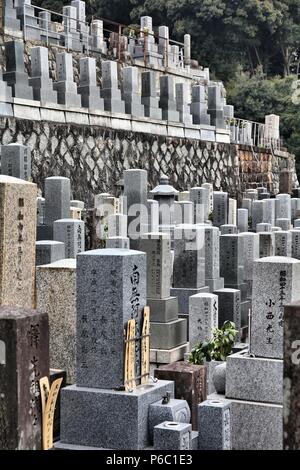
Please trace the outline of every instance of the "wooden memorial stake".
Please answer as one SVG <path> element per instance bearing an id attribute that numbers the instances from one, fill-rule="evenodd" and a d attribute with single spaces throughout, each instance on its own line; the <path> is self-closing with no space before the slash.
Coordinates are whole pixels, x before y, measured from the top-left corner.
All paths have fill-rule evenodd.
<path id="1" fill-rule="evenodd" d="M 144 311 L 142 334 L 141 348 L 142 354 L 141 363 L 142 361 L 141 368 L 141 384 L 147 383 L 149 378 L 150 372 L 150 308 L 145 306 Z"/>
<path id="2" fill-rule="evenodd" d="M 58 395 L 63 380 L 61 377 L 53 382 L 50 389 L 48 377 L 44 377 L 39 380 L 41 394 L 42 410 L 42 446 L 43 450 L 47 450 L 53 448 L 53 429 L 55 408 Z"/>
<path id="3" fill-rule="evenodd" d="M 134 390 L 136 388 L 135 371 L 135 330 L 136 332 L 135 325 L 135 320 L 129 320 L 127 324 L 126 346 L 125 351 L 125 390 L 128 391 Z"/>

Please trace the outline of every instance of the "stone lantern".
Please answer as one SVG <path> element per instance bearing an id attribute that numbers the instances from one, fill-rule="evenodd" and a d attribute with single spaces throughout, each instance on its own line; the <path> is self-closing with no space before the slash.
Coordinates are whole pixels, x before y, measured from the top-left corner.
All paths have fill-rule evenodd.
<path id="1" fill-rule="evenodd" d="M 157 186 L 149 193 L 153 195 L 154 200 L 158 201 L 159 207 L 159 226 L 167 226 L 174 225 L 175 198 L 179 192 L 174 187 L 169 184 L 169 179 L 167 175 L 162 175 L 159 181 L 159 185 Z"/>

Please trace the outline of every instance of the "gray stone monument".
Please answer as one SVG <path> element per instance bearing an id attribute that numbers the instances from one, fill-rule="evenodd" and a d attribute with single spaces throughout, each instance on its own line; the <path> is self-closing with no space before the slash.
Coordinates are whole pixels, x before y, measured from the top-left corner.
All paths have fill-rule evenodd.
<path id="1" fill-rule="evenodd" d="M 205 293 L 202 293 L 191 296 L 189 299 L 189 337 L 190 351 L 201 342 L 208 342 L 212 340 L 213 329 L 218 327 L 218 299 L 217 295 Z"/>
<path id="2" fill-rule="evenodd" d="M 104 109 L 113 113 L 120 113 L 125 114 L 125 104 L 121 96 L 121 92 L 118 86 L 118 66 L 117 62 L 111 61 L 103 61 L 102 64 L 102 81 L 101 96 L 104 100 Z"/>
<path id="3" fill-rule="evenodd" d="M 189 85 L 186 83 L 176 83 L 175 85 L 176 103 L 176 108 L 179 113 L 179 118 L 180 122 L 187 126 L 191 125 L 192 123 L 192 117 L 190 107 L 190 92 Z"/>
<path id="4" fill-rule="evenodd" d="M 206 125 L 210 125 L 210 116 L 208 113 L 208 109 L 206 93 L 205 86 L 203 85 L 193 85 L 192 88 L 192 100 L 190 108 L 193 120 L 193 124 L 197 125 L 201 124 Z"/>
<path id="5" fill-rule="evenodd" d="M 214 292 L 216 290 L 224 288 L 224 279 L 220 277 L 220 239 L 219 241 L 220 233 L 218 227 L 208 226 L 204 226 L 205 234 L 205 286 L 209 287 L 210 292 Z"/>
<path id="6" fill-rule="evenodd" d="M 174 80 L 173 76 L 169 75 L 160 75 L 160 97 L 159 106 L 162 110 L 162 119 L 168 121 L 179 122 L 179 113 L 177 110 L 175 95 L 175 89 Z"/>
<path id="7" fill-rule="evenodd" d="M 29 79 L 29 83 L 33 89 L 33 96 L 35 100 L 41 101 L 42 106 L 46 103 L 57 103 L 57 93 L 53 87 L 53 82 L 49 76 L 49 69 L 48 48 L 39 46 L 37 47 L 31 47 L 31 78 Z"/>
<path id="8" fill-rule="evenodd" d="M 159 99 L 157 95 L 156 82 L 156 75 L 154 71 L 146 71 L 141 74 L 142 78 L 142 97 L 141 101 L 144 106 L 145 116 L 153 119 L 162 120 L 162 111 L 159 107 Z"/>
<path id="9" fill-rule="evenodd" d="M 65 258 L 65 247 L 64 243 L 56 241 L 48 240 L 36 241 L 36 265 L 38 266 L 52 263 Z"/>
<path id="10" fill-rule="evenodd" d="M 100 96 L 100 87 L 97 86 L 96 71 L 96 59 L 91 57 L 84 57 L 80 59 L 80 80 L 78 88 L 78 92 L 81 96 L 81 102 L 82 106 L 90 109 L 99 110 L 104 110 L 104 100 Z"/>
<path id="11" fill-rule="evenodd" d="M 61 52 L 63 53 L 57 53 L 56 57 L 57 77 L 57 82 L 54 83 L 54 89 L 57 91 L 58 103 L 64 105 L 68 107 L 72 107 L 81 108 L 81 97 L 78 93 L 77 86 L 74 81 L 73 66 L 73 57 L 71 53 Z"/>
<path id="12" fill-rule="evenodd" d="M 31 86 L 29 86 L 28 79 L 28 75 L 25 71 L 24 62 L 24 45 L 23 41 L 14 40 L 12 41 L 5 42 L 6 71 L 3 74 L 3 79 L 11 88 L 13 97 L 18 98 L 29 100 L 33 100 L 33 90 Z"/>
<path id="13" fill-rule="evenodd" d="M 30 181 L 31 179 L 31 154 L 30 147 L 17 143 L 11 143 L 13 144 L 3 145 L 1 149 L 1 174 L 11 176 L 25 180 Z"/>
<path id="14" fill-rule="evenodd" d="M 123 85 L 122 98 L 125 102 L 125 113 L 138 117 L 144 117 L 145 113 L 144 109 L 144 105 L 141 104 L 141 96 L 138 91 L 139 91 L 139 71 L 137 67 L 123 67 Z"/>
<path id="15" fill-rule="evenodd" d="M 220 192 L 214 191 L 213 208 L 213 225 L 219 227 L 223 225 L 228 223 L 228 193 L 226 192 Z"/>
<path id="16" fill-rule="evenodd" d="M 275 239 L 275 256 L 293 257 L 292 256 L 292 234 L 288 231 L 278 231 L 274 233 Z"/>
<path id="17" fill-rule="evenodd" d="M 80 220 L 67 218 L 54 221 L 53 226 L 53 239 L 57 241 L 63 242 L 65 246 L 65 258 L 76 258 L 77 254 L 84 251 L 85 238 L 84 237 L 84 222 Z"/>

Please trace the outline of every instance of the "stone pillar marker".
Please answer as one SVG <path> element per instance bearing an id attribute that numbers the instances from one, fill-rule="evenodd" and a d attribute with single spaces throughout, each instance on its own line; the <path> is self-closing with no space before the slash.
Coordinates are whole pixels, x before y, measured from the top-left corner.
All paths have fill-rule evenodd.
<path id="1" fill-rule="evenodd" d="M 83 252 L 77 256 L 77 386 L 107 389 L 121 388 L 124 384 L 124 352 L 123 331 L 128 320 L 136 319 L 136 333 L 141 332 L 141 313 L 146 304 L 146 254 L 130 250 L 106 249 Z M 140 371 L 140 351 L 136 350 L 136 371 L 138 376 Z M 99 293 L 106 293 L 100 296 Z"/>
<path id="2" fill-rule="evenodd" d="M 42 106 L 46 103 L 57 103 L 57 93 L 53 87 L 53 82 L 49 76 L 49 67 L 48 48 L 39 46 L 37 47 L 31 47 L 31 78 L 29 79 L 29 83 L 33 88 L 33 96 L 35 100 L 41 101 Z"/>
<path id="3" fill-rule="evenodd" d="M 190 189 L 190 199 L 194 205 L 194 218 L 193 223 L 197 224 L 198 223 L 204 223 L 208 220 L 209 214 L 209 191 L 207 188 L 199 187 L 195 187 Z"/>
<path id="4" fill-rule="evenodd" d="M 220 277 L 220 233 L 218 227 L 209 226 L 205 226 L 204 231 L 205 229 L 205 285 L 209 287 L 210 292 L 214 292 L 216 290 L 224 288 L 224 279 Z"/>
<path id="5" fill-rule="evenodd" d="M 198 125 L 196 124 L 210 125 L 210 116 L 208 113 L 207 101 L 205 87 L 204 85 L 193 85 L 192 88 L 192 100 L 190 108 L 193 120 L 193 124 Z"/>
<path id="6" fill-rule="evenodd" d="M 123 67 L 123 85 L 122 98 L 125 102 L 125 112 L 128 114 L 139 117 L 144 117 L 144 105 L 141 104 L 141 96 L 138 92 L 139 88 L 139 72 L 137 67 Z"/>
<path id="7" fill-rule="evenodd" d="M 154 119 L 162 120 L 162 111 L 159 107 L 159 98 L 157 97 L 156 82 L 156 75 L 154 71 L 147 71 L 142 73 L 142 99 L 141 101 L 144 106 L 145 116 Z"/>
<path id="8" fill-rule="evenodd" d="M 190 296 L 189 303 L 189 337 L 190 351 L 200 342 L 209 342 L 212 338 L 213 329 L 218 327 L 218 296 L 213 294 L 203 293 Z"/>
<path id="9" fill-rule="evenodd" d="M 45 179 L 45 225 L 52 226 L 54 221 L 60 219 L 64 219 L 69 217 L 70 209 L 70 179 L 63 177 L 58 177 L 54 176 Z"/>
<path id="10" fill-rule="evenodd" d="M 190 94 L 189 85 L 186 83 L 177 83 L 175 84 L 176 96 L 176 108 L 179 113 L 179 118 L 180 122 L 185 124 L 186 125 L 191 125 L 192 123 L 192 117 L 190 109 Z"/>
<path id="11" fill-rule="evenodd" d="M 214 193 L 213 208 L 213 225 L 220 227 L 220 226 L 228 223 L 228 193 L 224 192 L 219 192 L 215 191 Z"/>
<path id="12" fill-rule="evenodd" d="M 96 110 L 104 110 L 104 102 L 102 98 L 100 98 L 100 87 L 97 86 L 96 73 L 96 59 L 91 57 L 84 57 L 80 59 L 80 82 L 78 88 L 78 92 L 81 96 L 81 103 L 83 107 L 85 107 Z"/>
<path id="13" fill-rule="evenodd" d="M 141 234 L 146 232 L 148 223 L 147 212 L 147 171 L 138 169 L 124 170 L 124 203 L 126 207 L 125 213 L 128 215 L 128 235 L 131 241 L 137 241 Z"/>
<path id="14" fill-rule="evenodd" d="M 125 104 L 121 97 L 121 92 L 118 86 L 118 69 L 117 62 L 111 61 L 103 61 L 102 64 L 102 81 L 101 96 L 104 100 L 104 109 L 111 112 L 116 113 L 121 113 L 125 114 Z"/>
<path id="15" fill-rule="evenodd" d="M 292 257 L 292 234 L 288 231 L 277 231 L 274 233 L 275 239 L 275 256 L 279 256 Z"/>
<path id="16" fill-rule="evenodd" d="M 3 74 L 3 80 L 7 82 L 8 85 L 12 87 L 12 91 L 13 97 L 22 99 L 33 100 L 33 89 L 29 86 L 28 81 L 28 75 L 25 71 L 24 62 L 24 45 L 23 41 L 13 40 L 15 41 L 11 41 L 5 42 L 6 70 Z"/>
<path id="17" fill-rule="evenodd" d="M 26 308 L 32 308 L 34 304 L 35 260 L 36 216 L 36 205 L 37 189 L 36 185 L 22 180 L 4 175 L 0 175 L 0 247 L 0 305 L 14 305 Z"/>
<path id="18" fill-rule="evenodd" d="M 35 310 L 10 306 L 1 306 L 0 311 L 0 443 L 0 448 L 4 450 L 41 450 L 41 423 L 42 419 L 39 386 L 39 379 L 49 375 L 49 334 L 48 317 L 46 313 L 41 313 Z"/>
<path id="19" fill-rule="evenodd" d="M 294 303 L 287 305 L 284 310 L 284 355 L 283 392 L 283 446 L 284 450 L 299 450 L 300 446 L 300 438 L 299 434 L 300 420 L 299 404 L 300 382 L 299 365 L 300 311 L 300 303 L 295 301 Z"/>
<path id="20" fill-rule="evenodd" d="M 56 57 L 57 75 L 57 82 L 54 83 L 54 89 L 57 91 L 58 103 L 64 105 L 68 107 L 74 107 L 81 108 L 81 98 L 77 90 L 77 86 L 74 80 L 73 63 L 73 57 L 71 53 L 61 52 L 63 53 L 57 53 Z"/>
<path id="21" fill-rule="evenodd" d="M 162 110 L 162 119 L 168 121 L 179 122 L 179 113 L 177 110 L 175 95 L 175 86 L 173 76 L 169 75 L 161 75 L 160 78 L 160 97 L 159 106 Z"/>
<path id="22" fill-rule="evenodd" d="M 49 337 L 50 369 L 62 369 L 66 370 L 68 384 L 73 384 L 76 380 L 76 296 L 76 259 L 62 259 L 36 268 L 36 296 L 37 308 L 41 311 L 47 311 L 49 318 Z"/>
<path id="23" fill-rule="evenodd" d="M 295 259 L 277 256 L 258 260 L 254 262 L 253 293 L 253 303 L 251 327 L 250 350 L 255 356 L 282 359 L 283 357 L 283 338 L 284 316 L 284 306 L 295 301 L 299 297 L 300 287 L 300 261 Z"/>
<path id="24" fill-rule="evenodd" d="M 29 147 L 21 144 L 16 143 L 12 143 L 7 145 L 3 145 L 1 151 L 1 174 L 10 176 L 28 181 L 30 181 L 31 177 L 31 152 Z"/>
<path id="25" fill-rule="evenodd" d="M 63 242 L 65 246 L 65 258 L 76 258 L 77 254 L 83 252 L 85 248 L 84 241 L 85 243 L 84 233 L 85 229 L 84 222 L 80 220 L 72 219 L 69 218 L 65 219 L 60 219 L 55 221 L 53 225 L 53 240 Z"/>

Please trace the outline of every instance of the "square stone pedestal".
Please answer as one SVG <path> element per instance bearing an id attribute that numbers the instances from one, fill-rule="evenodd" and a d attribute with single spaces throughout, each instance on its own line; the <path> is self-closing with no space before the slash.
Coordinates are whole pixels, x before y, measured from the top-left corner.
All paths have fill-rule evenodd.
<path id="1" fill-rule="evenodd" d="M 207 392 L 207 370 L 206 366 L 195 365 L 184 362 L 177 362 L 163 366 L 162 366 L 154 371 L 154 376 L 160 380 L 173 380 L 175 383 L 175 398 L 184 399 L 188 402 L 191 410 L 193 430 L 197 430 L 198 404 L 206 400 Z"/>
<path id="2" fill-rule="evenodd" d="M 181 345 L 187 342 L 187 321 L 184 319 L 178 319 L 168 323 L 163 323 L 151 322 L 151 330 L 150 343 L 151 349 L 165 349 L 169 350 L 176 347 Z"/>
<path id="3" fill-rule="evenodd" d="M 111 449 L 141 450 L 150 445 L 150 440 L 148 422 L 149 405 L 161 399 L 169 391 L 174 398 L 174 382 L 161 380 L 156 383 L 150 383 L 139 387 L 131 393 L 123 391 L 87 388 L 74 385 L 64 388 L 61 393 L 61 445 L 71 444 L 91 447 Z"/>

